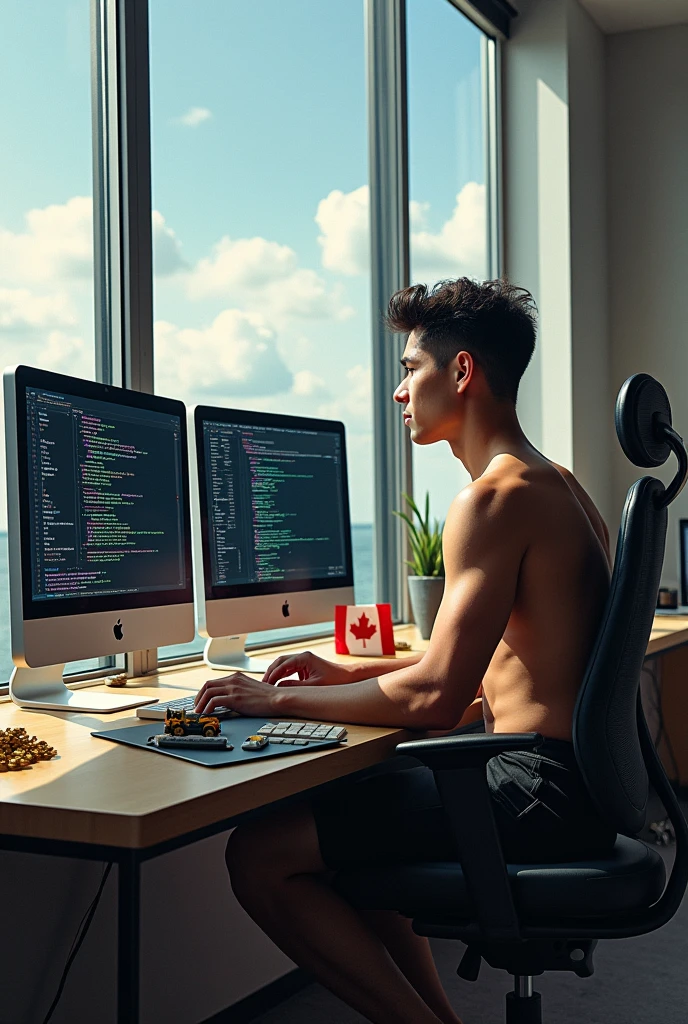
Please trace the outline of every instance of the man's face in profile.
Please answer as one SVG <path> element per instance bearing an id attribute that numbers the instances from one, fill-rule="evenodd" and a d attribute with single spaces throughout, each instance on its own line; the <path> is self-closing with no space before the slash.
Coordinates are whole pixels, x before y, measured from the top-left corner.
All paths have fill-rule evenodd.
<path id="1" fill-rule="evenodd" d="M 452 359 L 446 368 L 438 367 L 432 354 L 421 347 L 414 331 L 409 335 L 401 361 L 405 372 L 404 378 L 394 392 L 394 400 L 403 406 L 404 425 L 409 428 L 412 441 L 424 445 L 455 437 L 460 425 L 459 421 L 461 405 L 457 391 L 457 361 Z"/>

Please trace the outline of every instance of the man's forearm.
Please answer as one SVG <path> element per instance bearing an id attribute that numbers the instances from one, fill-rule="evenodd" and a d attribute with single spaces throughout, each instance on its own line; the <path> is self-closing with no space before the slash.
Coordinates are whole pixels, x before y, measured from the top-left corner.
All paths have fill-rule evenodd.
<path id="1" fill-rule="evenodd" d="M 418 664 L 424 655 L 420 652 L 401 659 L 389 657 L 385 658 L 372 658 L 351 667 L 352 682 L 359 682 L 375 676 L 380 676 Z"/>
<path id="2" fill-rule="evenodd" d="M 444 713 L 439 710 L 436 698 L 436 690 L 408 676 L 409 668 L 391 684 L 388 680 L 375 677 L 341 685 L 319 686 L 281 686 L 276 688 L 274 713 L 287 717 L 320 719 L 340 722 L 421 729 L 449 727 Z"/>

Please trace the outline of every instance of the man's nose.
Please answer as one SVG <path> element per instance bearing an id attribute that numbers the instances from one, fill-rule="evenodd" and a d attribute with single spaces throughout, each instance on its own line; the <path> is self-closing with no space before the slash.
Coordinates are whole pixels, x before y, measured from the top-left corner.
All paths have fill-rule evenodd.
<path id="1" fill-rule="evenodd" d="M 408 404 L 409 398 L 408 388 L 405 381 L 402 381 L 394 392 L 393 396 L 393 400 L 401 404 Z"/>

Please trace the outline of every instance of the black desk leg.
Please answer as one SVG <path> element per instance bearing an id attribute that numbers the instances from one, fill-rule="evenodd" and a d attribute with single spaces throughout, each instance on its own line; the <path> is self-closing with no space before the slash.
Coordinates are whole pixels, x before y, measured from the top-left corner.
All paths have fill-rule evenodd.
<path id="1" fill-rule="evenodd" d="M 140 862 L 136 851 L 123 851 L 118 863 L 118 1006 L 117 1018 L 118 1024 L 138 1024 L 139 1020 L 140 923 Z"/>

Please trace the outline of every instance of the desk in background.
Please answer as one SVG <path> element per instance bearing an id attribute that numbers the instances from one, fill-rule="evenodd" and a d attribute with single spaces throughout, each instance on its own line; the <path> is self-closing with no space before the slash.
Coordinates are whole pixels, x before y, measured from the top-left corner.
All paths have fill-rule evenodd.
<path id="1" fill-rule="evenodd" d="M 682 787 L 688 787 L 688 616 L 656 616 L 647 655 L 655 661 L 653 685 L 657 685 L 663 724 L 663 731 L 658 747 L 663 764 L 668 776 Z"/>

